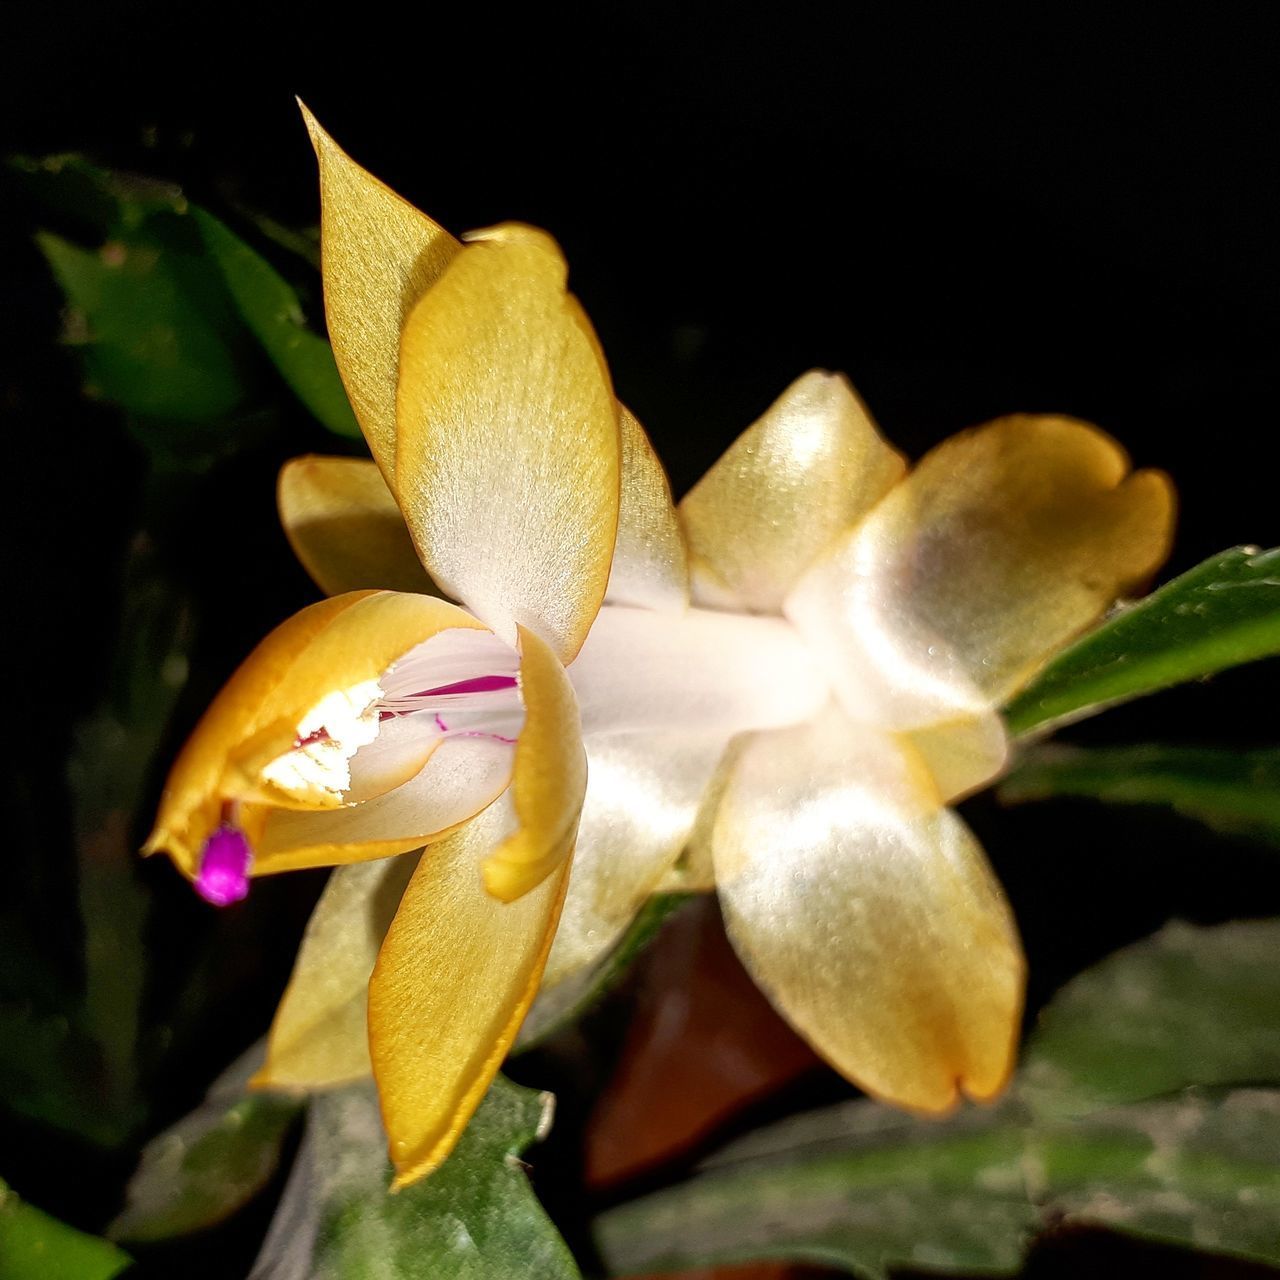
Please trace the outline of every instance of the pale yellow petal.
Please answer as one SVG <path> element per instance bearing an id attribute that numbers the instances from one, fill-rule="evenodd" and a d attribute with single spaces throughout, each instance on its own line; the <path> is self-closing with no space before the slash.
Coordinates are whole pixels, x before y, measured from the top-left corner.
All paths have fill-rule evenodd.
<path id="1" fill-rule="evenodd" d="M 277 503 L 282 526 L 299 561 L 322 590 L 331 595 L 354 590 L 379 588 L 416 593 L 438 594 L 419 561 L 401 513 L 376 464 L 364 459 L 310 455 L 290 460 L 280 471 L 277 487 Z"/>
<path id="2" fill-rule="evenodd" d="M 830 663 L 841 697 L 853 716 L 897 728 L 913 728 L 972 715 L 1002 704 L 1059 648 L 1095 621 L 1117 597 L 1150 576 L 1168 553 L 1175 507 L 1169 478 L 1152 470 L 1130 474 L 1128 459 L 1115 442 L 1094 427 L 1064 417 L 1009 417 L 961 434 L 934 449 L 861 525 L 810 569 L 785 604 L 786 613 Z"/>
<path id="3" fill-rule="evenodd" d="M 413 305 L 436 281 L 462 246 L 447 232 L 350 159 L 303 106 L 303 113 L 319 163 L 321 198 L 321 251 L 327 324 L 336 362 L 353 409 L 374 457 L 390 485 L 395 488 L 395 398 L 402 327 Z"/>
<path id="4" fill-rule="evenodd" d="M 367 1077 L 372 1071 L 368 1043 L 368 986 L 377 955 L 419 858 L 414 853 L 335 869 L 307 925 L 291 977 L 272 1024 L 265 1065 L 253 1082 L 262 1087 L 315 1089 L 335 1086 Z"/>
<path id="5" fill-rule="evenodd" d="M 860 728 L 833 711 L 811 726 L 756 735 L 744 747 L 721 804 L 713 835 L 717 884 L 730 937 L 743 961 L 779 1011 L 838 1070 L 873 1095 L 908 1108 L 936 1112 L 951 1108 L 961 1091 L 974 1099 L 989 1099 L 1003 1088 L 1012 1066 L 1022 1003 L 1024 968 L 1011 915 L 979 846 L 957 815 L 939 805 L 923 763 L 902 740 Z"/>
<path id="6" fill-rule="evenodd" d="M 1009 744 L 1002 717 L 996 711 L 988 710 L 960 719 L 934 724 L 924 728 L 906 731 L 904 735 L 924 760 L 942 802 L 950 803 L 969 795 L 985 786 L 1001 774 L 1009 759 Z"/>
<path id="7" fill-rule="evenodd" d="M 673 866 L 689 839 L 704 795 L 728 742 L 725 733 L 596 735 L 585 740 L 589 777 L 574 857 L 574 868 L 564 910 L 544 978 L 544 988 L 553 986 L 597 960 L 620 938 L 635 914 Z"/>
<path id="8" fill-rule="evenodd" d="M 410 315 L 403 338 L 398 404 L 399 499 L 423 562 L 443 589 L 472 609 L 511 644 L 518 624 L 538 632 L 566 663 L 578 650 L 602 602 L 609 574 L 618 522 L 620 470 L 618 413 L 604 362 L 589 323 L 565 288 L 566 266 L 554 242 L 543 233 L 519 225 L 490 230 L 468 245 Z"/>
<path id="9" fill-rule="evenodd" d="M 223 808 L 232 802 L 249 806 L 259 829 L 271 804 L 295 804 L 262 777 L 262 769 L 293 746 L 301 719 L 327 695 L 378 678 L 394 660 L 431 636 L 449 628 L 481 628 L 477 620 L 454 605 L 432 597 L 391 592 L 353 592 L 314 604 L 281 624 L 250 655 L 215 698 L 175 762 L 165 786 L 147 852 L 166 850 L 184 873 L 194 877 L 205 838 L 223 819 Z"/>
<path id="10" fill-rule="evenodd" d="M 642 426 L 625 406 L 619 406 L 621 441 L 621 492 L 617 540 L 606 593 L 607 601 L 665 611 L 680 611 L 690 602 L 687 555 L 667 476 Z"/>
<path id="11" fill-rule="evenodd" d="M 505 798 L 424 854 L 383 944 L 369 989 L 370 1047 L 398 1188 L 434 1170 L 450 1152 L 501 1063 L 536 992 L 561 909 L 569 872 L 568 860 L 519 901 L 504 904 L 485 891 L 481 869 L 514 820 Z"/>
<path id="12" fill-rule="evenodd" d="M 551 649 L 536 634 L 521 628 L 519 634 L 521 657 L 519 687 L 527 718 L 516 745 L 511 794 L 519 825 L 493 852 L 484 865 L 485 888 L 496 898 L 510 902 L 529 892 L 568 860 L 572 852 L 586 788 L 587 769 L 577 701 L 567 675 Z"/>
<path id="13" fill-rule="evenodd" d="M 688 540 L 695 601 L 711 606 L 774 613 L 804 569 L 837 537 L 868 512 L 904 473 L 904 461 L 881 437 L 863 404 L 843 376 L 812 370 L 793 383 L 759 420 L 740 436 L 680 504 L 679 515 Z"/>

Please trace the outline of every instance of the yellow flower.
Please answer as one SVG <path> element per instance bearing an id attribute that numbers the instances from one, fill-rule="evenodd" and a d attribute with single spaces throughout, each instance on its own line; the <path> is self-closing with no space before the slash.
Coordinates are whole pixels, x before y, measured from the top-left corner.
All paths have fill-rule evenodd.
<path id="1" fill-rule="evenodd" d="M 271 1032 L 263 1084 L 317 1089 L 375 1073 L 399 1186 L 430 1172 L 447 1155 L 505 1055 L 539 987 L 558 984 L 603 954 L 655 889 L 716 884 L 736 949 L 780 1010 L 848 1078 L 894 1103 L 930 1111 L 999 1092 L 1011 1065 L 1024 977 L 1014 925 L 979 847 L 947 803 L 995 777 L 1007 752 L 997 708 L 1046 658 L 1158 565 L 1167 550 L 1173 498 L 1163 475 L 1129 472 L 1123 453 L 1094 427 L 1060 418 L 1008 418 L 947 441 L 908 475 L 842 377 L 808 373 L 736 442 L 675 512 L 663 472 L 639 423 L 616 402 L 593 329 L 565 285 L 564 260 L 544 232 L 509 224 L 456 241 L 350 160 L 308 115 L 320 165 L 326 310 L 335 357 L 375 461 L 306 457 L 283 469 L 278 500 L 291 544 L 330 598 L 289 619 L 259 646 L 214 702 L 174 766 L 147 851 L 165 850 L 211 901 L 243 897 L 249 875 L 334 864 Z"/>

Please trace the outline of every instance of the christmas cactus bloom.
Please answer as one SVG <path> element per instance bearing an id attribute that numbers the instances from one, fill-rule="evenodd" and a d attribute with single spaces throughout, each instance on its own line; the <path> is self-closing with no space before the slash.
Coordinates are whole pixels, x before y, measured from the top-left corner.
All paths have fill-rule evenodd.
<path id="1" fill-rule="evenodd" d="M 647 896 L 665 887 L 717 888 L 738 954 L 779 1009 L 835 1068 L 884 1100 L 930 1112 L 998 1093 L 1010 1072 L 1022 1000 L 1023 963 L 1011 914 L 975 840 L 948 804 L 995 778 L 1008 753 L 998 709 L 1057 649 L 1153 572 L 1167 552 L 1174 501 L 1162 474 L 1130 471 L 1122 451 L 1096 428 L 1064 418 L 1011 417 L 954 437 L 908 472 L 842 377 L 812 372 L 795 383 L 674 510 L 665 475 L 635 417 L 617 403 L 593 328 L 570 293 L 559 248 L 541 231 L 510 224 L 456 240 L 359 167 L 308 117 L 320 165 L 326 313 L 337 363 L 374 460 L 307 457 L 285 466 L 278 491 L 282 521 L 297 555 L 329 597 L 285 622 L 260 645 L 215 700 L 173 767 L 147 851 L 164 850 L 212 903 L 237 901 L 255 874 L 334 865 L 272 1028 L 261 1084 L 315 1090 L 375 1075 L 399 1186 L 425 1175 L 446 1157 L 508 1050 L 536 994 L 581 973 L 611 947 Z"/>

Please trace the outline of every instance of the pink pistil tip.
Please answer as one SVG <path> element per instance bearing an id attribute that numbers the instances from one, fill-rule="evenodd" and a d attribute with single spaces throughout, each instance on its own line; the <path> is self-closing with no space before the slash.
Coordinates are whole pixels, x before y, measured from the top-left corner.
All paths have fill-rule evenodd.
<path id="1" fill-rule="evenodd" d="M 200 867 L 194 883 L 197 894 L 215 906 L 226 906 L 246 898 L 249 888 L 248 870 L 252 860 L 252 852 L 248 840 L 238 827 L 225 824 L 216 829 L 206 840 L 201 855 Z"/>

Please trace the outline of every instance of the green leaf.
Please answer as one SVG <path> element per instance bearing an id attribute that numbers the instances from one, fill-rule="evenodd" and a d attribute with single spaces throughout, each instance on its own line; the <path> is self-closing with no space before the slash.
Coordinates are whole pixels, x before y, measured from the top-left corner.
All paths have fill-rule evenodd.
<path id="1" fill-rule="evenodd" d="M 307 329 L 297 294 L 279 273 L 263 258 L 210 213 L 195 207 L 192 212 L 210 254 L 222 272 L 223 278 L 243 318 L 291 389 L 322 424 L 337 434 L 358 438 L 360 431 L 348 401 L 328 342 Z"/>
<path id="2" fill-rule="evenodd" d="M 1176 921 L 1152 936 L 1113 955 L 1067 984 L 1042 1013 L 1025 1052 L 1019 1090 L 1038 1113 L 1045 1115 L 1080 1114 L 1119 1103 L 1158 1097 L 1189 1086 L 1280 1082 L 1280 919 L 1203 928 Z"/>
<path id="3" fill-rule="evenodd" d="M 1087 716 L 1118 703 L 1280 652 L 1280 549 L 1263 552 L 1247 547 L 1221 552 L 1132 606 L 1123 609 L 1060 655 L 1004 711 L 1011 731 L 1018 735 Z"/>
<path id="4" fill-rule="evenodd" d="M 1220 1094 L 1185 1093 L 1179 1097 L 1129 1106 L 1075 1120 L 1071 1125 L 1041 1126 L 1030 1133 L 1026 1166 L 1035 1180 L 1031 1189 L 1047 1214 L 1063 1222 L 1106 1227 L 1143 1238 L 1280 1264 L 1280 1169 L 1275 1158 L 1280 1148 L 1280 1089 L 1239 1089 Z"/>
<path id="5" fill-rule="evenodd" d="M 148 1143 L 126 1191 L 126 1206 L 107 1231 L 112 1238 L 133 1241 L 154 1241 L 192 1232 L 220 1222 L 253 1198 L 277 1170 L 284 1138 L 305 1106 L 302 1098 L 260 1091 L 247 1092 L 247 1082 L 263 1061 L 263 1043 L 253 1046 L 215 1082 L 201 1106 Z"/>
<path id="6" fill-rule="evenodd" d="M 388 1192 L 391 1174 L 376 1096 L 371 1084 L 320 1095 L 313 1101 L 304 1148 L 250 1280 L 412 1280 L 438 1276 L 461 1280 L 580 1280 L 570 1253 L 536 1200 L 518 1156 L 547 1130 L 551 1113 L 551 1096 L 516 1086 L 498 1077 L 450 1157 L 435 1174 L 393 1195 Z"/>
<path id="7" fill-rule="evenodd" d="M 1110 803 L 1164 806 L 1220 831 L 1280 843 L 1280 748 L 1245 751 L 1151 745 L 1090 749 L 1068 748 L 1056 744 L 1032 751 L 1000 785 L 998 795 L 1003 802 L 1016 803 L 1062 797 L 1081 797 Z"/>
<path id="8" fill-rule="evenodd" d="M 110 1243 L 79 1231 L 25 1203 L 0 1180 L 0 1275 L 6 1280 L 109 1280 L 131 1266 L 131 1258 Z"/>
<path id="9" fill-rule="evenodd" d="M 961 1271 L 989 1275 L 1016 1273 L 1039 1216 L 1026 1196 L 1019 1164 L 1023 1149 L 1022 1129 L 1003 1113 L 967 1112 L 941 1124 L 915 1120 L 872 1102 L 854 1102 L 782 1122 L 730 1147 L 691 1181 L 613 1209 L 596 1220 L 596 1243 L 612 1274 L 624 1275 L 772 1259 L 846 1268 L 857 1275 L 884 1277 L 892 1266 Z"/>
<path id="10" fill-rule="evenodd" d="M 1141 1236 L 1280 1264 L 1280 1037 L 1275 1030 L 1280 998 L 1280 920 L 1202 928 L 1174 924 L 1069 983 L 1043 1014 L 1010 1097 L 994 1109 L 967 1108 L 942 1121 L 913 1119 L 866 1100 L 789 1119 L 728 1148 L 687 1181 L 606 1212 L 595 1223 L 596 1242 L 613 1275 L 763 1260 L 814 1262 L 877 1278 L 896 1266 L 1004 1275 L 1016 1270 L 1030 1240 L 1066 1220 L 1104 1226 Z"/>
<path id="11" fill-rule="evenodd" d="M 38 233 L 37 242 L 68 300 L 67 342 L 79 348 L 86 368 L 86 392 L 146 417 L 181 423 L 223 418 L 235 411 L 245 398 L 246 386 L 237 367 L 236 355 L 219 326 L 218 310 L 207 305 L 206 288 L 194 289 L 199 268 L 174 225 L 183 219 L 169 214 L 163 224 L 150 221 L 126 239 L 113 240 L 97 251 L 89 251 L 49 232 Z"/>
<path id="12" fill-rule="evenodd" d="M 536 1047 L 561 1030 L 577 1022 L 621 982 L 633 964 L 655 938 L 668 917 L 691 899 L 692 894 L 677 893 L 656 895 L 646 901 L 622 937 L 600 961 L 549 990 L 539 993 L 519 1032 L 513 1052 L 521 1052 Z"/>

